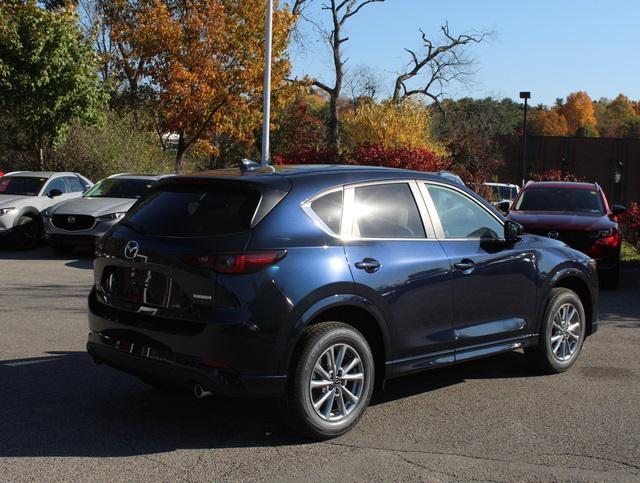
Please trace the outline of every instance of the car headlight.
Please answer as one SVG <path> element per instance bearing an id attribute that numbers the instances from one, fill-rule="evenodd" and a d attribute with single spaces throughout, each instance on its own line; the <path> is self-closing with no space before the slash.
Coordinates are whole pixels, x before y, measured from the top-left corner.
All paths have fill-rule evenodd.
<path id="1" fill-rule="evenodd" d="M 118 212 L 109 214 L 101 216 L 100 216 L 96 218 L 98 222 L 117 221 L 123 218 L 126 214 L 126 212 Z"/>
<path id="2" fill-rule="evenodd" d="M 5 208 L 0 208 L 0 216 L 2 216 L 11 213 L 14 209 L 15 211 L 15 207 L 9 207 Z"/>
<path id="3" fill-rule="evenodd" d="M 52 216 L 51 212 L 47 209 L 42 212 L 42 217 L 45 219 L 49 220 L 53 217 Z"/>
<path id="4" fill-rule="evenodd" d="M 604 238 L 612 236 L 614 232 L 613 233 L 613 229 L 608 229 L 606 230 L 600 230 L 598 233 L 599 238 Z"/>

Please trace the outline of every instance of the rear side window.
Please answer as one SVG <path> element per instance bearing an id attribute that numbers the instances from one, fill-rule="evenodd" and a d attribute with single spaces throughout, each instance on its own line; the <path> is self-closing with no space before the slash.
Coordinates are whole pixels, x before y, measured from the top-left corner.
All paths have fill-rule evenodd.
<path id="1" fill-rule="evenodd" d="M 260 201 L 260 194 L 255 190 L 236 187 L 208 186 L 169 186 L 153 193 L 136 207 L 126 219 L 125 223 L 145 234 L 172 237 L 211 237 L 231 234 L 249 230 L 252 218 Z"/>
<path id="2" fill-rule="evenodd" d="M 70 192 L 74 193 L 79 192 L 83 192 L 85 188 L 84 187 L 83 185 L 77 177 L 66 177 L 65 179 L 68 183 L 70 190 Z"/>
<path id="3" fill-rule="evenodd" d="M 343 207 L 343 193 L 341 190 L 327 194 L 317 199 L 311 203 L 310 208 L 327 227 L 335 234 L 339 234 L 340 232 Z"/>
<path id="4" fill-rule="evenodd" d="M 393 183 L 359 187 L 355 188 L 355 195 L 353 236 L 357 238 L 425 238 L 425 232 L 416 202 L 408 183 Z"/>

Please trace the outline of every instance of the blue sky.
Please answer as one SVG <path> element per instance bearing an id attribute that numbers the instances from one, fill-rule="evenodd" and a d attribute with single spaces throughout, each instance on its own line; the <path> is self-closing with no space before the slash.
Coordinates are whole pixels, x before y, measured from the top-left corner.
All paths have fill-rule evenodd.
<path id="1" fill-rule="evenodd" d="M 453 33 L 483 30 L 494 30 L 494 38 L 471 49 L 468 53 L 476 59 L 476 72 L 470 85 L 451 87 L 448 93 L 453 97 L 517 97 L 520 90 L 531 90 L 533 104 L 552 104 L 556 98 L 577 90 L 586 90 L 594 100 L 603 97 L 614 98 L 620 91 L 633 99 L 640 99 L 640 67 L 638 45 L 640 26 L 640 0 L 538 0 L 534 1 L 476 0 L 387 0 L 383 3 L 367 5 L 346 27 L 350 40 L 344 45 L 349 67 L 370 66 L 379 73 L 384 96 L 390 95 L 395 74 L 409 61 L 403 47 L 420 48 L 420 27 L 432 36 L 438 34 L 441 23 L 447 19 Z M 295 74 L 316 76 L 332 83 L 333 78 L 329 51 L 308 23 L 303 29 L 309 39 L 303 47 L 293 47 L 292 54 Z M 326 19 L 327 12 L 320 12 L 314 7 L 309 9 L 309 15 Z M 318 6 L 324 0 L 314 0 Z"/>

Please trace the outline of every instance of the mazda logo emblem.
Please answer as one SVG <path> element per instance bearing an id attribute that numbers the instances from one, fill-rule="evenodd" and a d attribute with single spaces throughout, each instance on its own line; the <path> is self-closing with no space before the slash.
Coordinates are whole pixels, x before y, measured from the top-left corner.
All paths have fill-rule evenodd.
<path id="1" fill-rule="evenodd" d="M 124 257 L 131 260 L 136 258 L 139 252 L 139 246 L 138 242 L 134 241 L 130 241 L 125 245 L 124 252 Z"/>
<path id="2" fill-rule="evenodd" d="M 71 216 L 70 215 L 67 219 L 67 222 L 70 224 L 74 224 L 75 222 L 75 217 Z"/>
<path id="3" fill-rule="evenodd" d="M 559 235 L 560 234 L 556 231 L 552 231 L 548 232 L 548 237 L 552 239 L 558 239 Z"/>

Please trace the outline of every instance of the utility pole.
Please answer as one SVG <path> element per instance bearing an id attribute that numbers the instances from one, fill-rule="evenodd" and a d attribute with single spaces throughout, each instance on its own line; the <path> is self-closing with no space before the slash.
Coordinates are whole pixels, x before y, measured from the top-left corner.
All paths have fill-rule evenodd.
<path id="1" fill-rule="evenodd" d="M 272 48 L 272 35 L 273 13 L 273 0 L 266 0 L 267 4 L 266 11 L 265 57 L 264 80 L 263 105 L 263 122 L 261 162 L 262 166 L 268 166 L 270 159 L 270 125 L 271 103 L 271 70 Z"/>
<path id="2" fill-rule="evenodd" d="M 526 171 L 527 149 L 527 120 L 528 100 L 531 96 L 531 93 L 523 91 L 519 93 L 519 97 L 524 100 L 524 114 L 523 131 L 523 135 L 522 172 L 522 188 L 524 188 L 526 181 Z"/>

